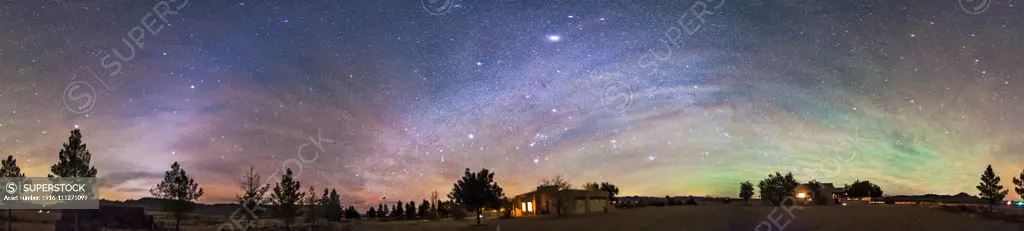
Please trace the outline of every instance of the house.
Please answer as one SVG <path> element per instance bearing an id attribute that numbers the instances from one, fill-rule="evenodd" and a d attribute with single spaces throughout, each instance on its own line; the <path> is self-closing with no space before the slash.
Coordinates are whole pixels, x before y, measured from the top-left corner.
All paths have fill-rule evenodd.
<path id="1" fill-rule="evenodd" d="M 825 201 L 826 205 L 831 205 L 840 204 L 839 198 L 842 198 L 843 192 L 840 190 L 835 188 L 832 183 L 819 183 L 820 187 L 819 193 L 820 192 L 823 200 Z M 814 204 L 815 192 L 809 188 L 810 184 L 799 184 L 796 188 L 794 196 L 797 203 L 802 204 Z M 769 200 L 764 200 L 763 199 L 764 203 L 769 203 Z"/>
<path id="2" fill-rule="evenodd" d="M 554 215 L 559 213 L 557 209 L 560 203 L 562 210 L 562 215 L 567 215 L 582 214 L 600 212 L 606 212 L 614 209 L 608 200 L 609 196 L 608 192 L 604 191 L 598 191 L 576 190 L 571 189 L 565 190 L 558 190 L 554 187 L 538 187 L 536 191 L 518 195 L 513 198 L 513 205 L 517 208 L 512 212 L 512 216 L 521 216 Z"/>

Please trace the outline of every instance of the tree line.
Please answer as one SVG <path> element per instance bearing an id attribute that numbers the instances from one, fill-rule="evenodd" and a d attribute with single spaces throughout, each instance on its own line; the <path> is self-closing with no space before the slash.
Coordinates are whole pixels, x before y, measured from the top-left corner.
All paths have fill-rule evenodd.
<path id="1" fill-rule="evenodd" d="M 260 177 L 252 167 L 244 176 L 241 184 L 242 194 L 237 195 L 238 204 L 250 209 L 272 207 L 275 216 L 283 220 L 287 229 L 291 227 L 292 220 L 301 214 L 300 209 L 306 208 L 307 221 L 311 221 L 315 226 L 316 218 L 323 218 L 329 221 L 336 221 L 343 218 L 358 219 L 362 216 L 354 206 L 342 207 L 339 195 L 336 190 L 324 188 L 320 194 L 311 186 L 303 192 L 300 182 L 294 179 L 291 169 L 286 169 L 279 182 L 275 183 L 272 188 L 269 184 L 260 185 Z M 486 169 L 473 173 L 467 168 L 463 177 L 454 184 L 447 201 L 436 200 L 436 192 L 431 201 L 424 200 L 418 205 L 414 202 L 403 203 L 399 201 L 388 210 L 382 202 L 375 210 L 372 206 L 364 213 L 368 217 L 378 218 L 417 219 L 458 217 L 460 212 L 470 211 L 476 214 L 478 224 L 484 208 L 503 211 L 506 215 L 513 210 L 514 206 L 498 184 L 494 182 L 494 173 Z M 186 213 L 193 210 L 197 201 L 204 195 L 204 191 L 175 161 L 165 173 L 162 181 L 150 189 L 151 194 L 165 202 L 164 207 L 175 219 L 175 230 L 180 230 L 180 223 Z M 58 162 L 50 166 L 49 178 L 74 177 L 96 177 L 98 171 L 91 163 L 91 154 L 83 141 L 80 129 L 73 129 L 58 154 Z M 758 186 L 761 197 L 776 205 L 782 202 L 784 198 L 792 195 L 799 184 L 790 173 L 783 175 L 778 172 L 759 182 Z M 1001 179 L 988 165 L 977 188 L 982 199 L 988 201 L 990 206 L 1002 202 L 1009 190 L 999 184 Z M 847 197 L 877 197 L 882 195 L 881 188 L 867 181 L 857 181 L 845 187 Z M 12 154 L 0 162 L 0 177 L 25 177 Z M 610 201 L 619 189 L 610 183 L 591 182 L 583 186 L 586 190 L 608 191 Z M 559 177 L 542 181 L 541 186 L 554 186 L 558 191 L 570 189 L 571 185 Z M 1014 191 L 1024 198 L 1024 169 L 1019 176 L 1013 178 Z M 748 181 L 741 183 L 740 197 L 748 201 L 753 195 L 753 185 Z M 819 195 L 820 185 L 818 181 L 811 181 L 808 188 Z M 254 223 L 258 215 L 246 213 L 244 219 Z M 8 211 L 6 220 L 10 230 L 12 212 Z M 561 201 L 556 199 L 558 214 L 561 215 Z M 77 218 L 78 212 L 72 209 L 71 215 Z M 74 226 L 80 226 L 76 218 Z"/>
<path id="2" fill-rule="evenodd" d="M 162 182 L 150 189 L 152 195 L 165 201 L 164 208 L 172 212 L 175 219 L 175 230 L 180 230 L 180 221 L 184 216 L 185 212 L 193 208 L 195 203 L 204 193 L 195 181 L 187 175 L 177 162 L 173 162 L 170 170 L 166 171 Z M 96 177 L 98 172 L 91 162 L 92 155 L 82 137 L 81 129 L 72 129 L 67 142 L 63 143 L 58 155 L 58 162 L 50 166 L 50 172 L 47 177 L 52 179 L 61 178 Z M 0 177 L 25 177 L 13 156 L 9 155 L 5 160 L 0 161 Z M 78 218 L 79 210 L 71 210 L 70 214 L 74 217 L 74 226 L 79 227 L 81 223 Z M 13 219 L 10 210 L 8 210 L 7 219 L 7 230 L 12 230 L 11 223 Z M 66 210 L 61 216 L 68 214 Z M 94 197 L 99 195 L 90 195 Z"/>
<path id="3" fill-rule="evenodd" d="M 794 178 L 791 172 L 784 175 L 776 172 L 759 182 L 758 186 L 760 195 L 762 200 L 766 200 L 775 205 L 779 205 L 787 197 L 794 196 L 796 188 L 799 184 Z M 987 202 L 991 210 L 994 205 L 1003 202 L 1009 190 L 1000 185 L 1001 179 L 994 171 L 989 164 L 981 176 L 979 185 L 975 187 L 979 192 L 978 196 L 983 200 Z M 883 192 L 879 186 L 867 181 L 856 180 L 852 185 L 845 185 L 843 193 L 848 197 L 879 197 L 883 196 Z M 821 184 L 814 179 L 808 183 L 808 190 L 812 191 L 815 197 L 813 200 L 817 203 L 827 203 L 822 196 L 820 192 Z M 747 202 L 754 194 L 753 184 L 748 181 L 741 183 L 739 196 Z M 1012 182 L 1014 186 L 1014 191 L 1024 199 L 1024 170 L 1022 170 L 1019 176 L 1013 177 Z"/>
<path id="4" fill-rule="evenodd" d="M 476 212 L 479 223 L 479 216 L 485 208 L 501 209 L 507 216 L 513 208 L 511 201 L 502 193 L 502 189 L 493 179 L 494 174 L 485 169 L 473 174 L 466 168 L 466 175 L 454 185 L 446 201 L 438 200 L 436 191 L 430 200 L 423 199 L 420 203 L 399 201 L 389 208 L 382 203 L 375 208 L 371 206 L 362 214 L 353 206 L 343 207 L 338 192 L 334 189 L 325 188 L 318 192 L 312 185 L 304 191 L 300 182 L 294 178 L 292 170 L 287 168 L 279 181 L 272 184 L 261 184 L 261 176 L 256 172 L 254 167 L 250 167 L 249 171 L 244 173 L 240 182 L 241 193 L 236 195 L 237 203 L 252 212 L 243 213 L 242 220 L 252 226 L 259 227 L 259 216 L 271 215 L 283 221 L 286 230 L 290 229 L 295 218 L 305 214 L 305 220 L 316 227 L 316 220 L 338 221 L 342 219 L 378 218 L 397 219 L 434 219 L 451 217 L 460 219 L 466 216 L 466 211 Z M 186 214 L 194 210 L 198 201 L 206 193 L 178 162 L 174 162 L 164 174 L 163 180 L 149 190 L 151 194 L 162 201 L 164 210 L 170 212 L 175 220 L 175 230 L 180 230 L 180 225 Z M 67 177 L 96 177 L 98 172 L 91 162 L 92 155 L 84 141 L 80 129 L 73 129 L 58 154 L 58 162 L 52 165 L 48 177 L 54 178 Z M 0 177 L 25 177 L 12 154 L 4 160 L 0 160 Z M 607 182 L 600 184 L 595 183 L 585 186 L 589 189 L 608 191 L 614 195 L 619 189 Z M 546 184 L 564 184 L 562 189 L 568 189 L 568 183 L 559 179 Z M 77 210 L 71 210 L 70 214 L 76 217 L 74 226 L 79 227 Z M 11 212 L 7 211 L 7 230 L 11 229 Z"/>
<path id="5" fill-rule="evenodd" d="M 149 190 L 154 196 L 168 202 L 164 206 L 169 210 L 174 211 L 175 223 L 175 229 L 179 230 L 180 219 L 183 218 L 184 212 L 191 208 L 194 202 L 203 195 L 203 190 L 181 169 L 179 164 L 176 162 L 171 165 L 171 170 L 166 172 L 163 181 Z M 58 162 L 50 166 L 50 172 L 47 177 L 52 179 L 63 178 L 96 177 L 98 171 L 91 163 L 91 154 L 82 138 L 81 129 L 72 129 L 67 142 L 63 143 L 58 155 Z M 25 177 L 12 154 L 0 162 L 0 177 Z M 79 227 L 81 223 L 78 218 L 79 210 L 71 210 L 68 214 L 66 210 L 61 216 L 69 214 L 73 216 L 74 226 Z M 8 210 L 7 216 L 7 230 L 12 230 L 12 211 Z"/>
<path id="6" fill-rule="evenodd" d="M 312 185 L 304 191 L 300 182 L 294 178 L 293 172 L 290 168 L 286 169 L 279 182 L 275 183 L 272 188 L 270 184 L 261 184 L 261 176 L 256 172 L 254 167 L 250 167 L 249 171 L 245 172 L 240 183 L 242 194 L 236 195 L 237 203 L 252 212 L 243 213 L 242 222 L 246 222 L 250 226 L 259 227 L 259 216 L 271 215 L 283 221 L 286 230 L 290 230 L 296 218 L 302 218 L 313 227 L 317 227 L 317 220 L 322 219 L 329 221 L 339 221 L 344 218 L 351 219 L 359 219 L 361 215 L 352 204 L 346 208 L 342 204 L 340 196 L 336 189 L 323 188 L 319 193 Z"/>

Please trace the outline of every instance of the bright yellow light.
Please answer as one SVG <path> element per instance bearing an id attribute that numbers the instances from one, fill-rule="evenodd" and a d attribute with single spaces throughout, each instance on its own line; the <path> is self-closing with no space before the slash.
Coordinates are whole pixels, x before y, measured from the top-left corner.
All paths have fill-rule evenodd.
<path id="1" fill-rule="evenodd" d="M 802 198 L 800 199 L 806 198 L 806 194 L 804 193 L 798 193 L 797 196 L 797 198 Z"/>
<path id="2" fill-rule="evenodd" d="M 533 206 L 532 202 L 526 202 L 527 207 L 527 211 L 532 212 L 533 210 Z"/>

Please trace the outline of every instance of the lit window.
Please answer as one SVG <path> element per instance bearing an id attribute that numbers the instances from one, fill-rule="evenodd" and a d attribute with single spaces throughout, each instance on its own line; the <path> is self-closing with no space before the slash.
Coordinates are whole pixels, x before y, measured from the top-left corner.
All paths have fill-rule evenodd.
<path id="1" fill-rule="evenodd" d="M 527 204 L 526 202 L 522 202 L 521 205 L 521 210 L 525 211 L 523 212 L 528 211 L 527 208 Z"/>
<path id="2" fill-rule="evenodd" d="M 525 211 L 532 212 L 533 210 L 533 206 L 532 202 L 526 202 L 527 208 L 527 210 Z"/>

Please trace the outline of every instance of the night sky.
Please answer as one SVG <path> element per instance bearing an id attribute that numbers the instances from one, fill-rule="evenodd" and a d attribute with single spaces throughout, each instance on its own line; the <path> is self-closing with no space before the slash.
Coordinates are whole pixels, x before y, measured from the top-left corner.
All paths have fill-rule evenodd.
<path id="1" fill-rule="evenodd" d="M 797 179 L 848 184 L 859 178 L 879 184 L 887 194 L 973 194 L 986 165 L 991 163 L 1007 188 L 1024 167 L 1024 84 L 1023 9 L 1012 1 L 988 1 L 992 5 L 976 8 L 980 1 L 758 1 L 524 1 L 520 0 L 306 1 L 177 1 L 54 0 L 0 2 L 0 154 L 14 156 L 28 176 L 45 176 L 72 128 L 80 127 L 103 182 L 101 197 L 118 200 L 150 196 L 148 191 L 175 160 L 207 190 L 202 202 L 229 202 L 239 190 L 239 176 L 252 165 L 266 178 L 292 168 L 304 186 L 337 188 L 349 203 L 427 198 L 431 190 L 445 196 L 465 168 L 489 168 L 510 197 L 531 190 L 541 179 L 561 175 L 578 187 L 589 181 L 610 181 L 622 189 L 621 195 L 709 195 L 737 197 L 741 180 L 756 182 L 774 171 L 793 171 Z"/>

